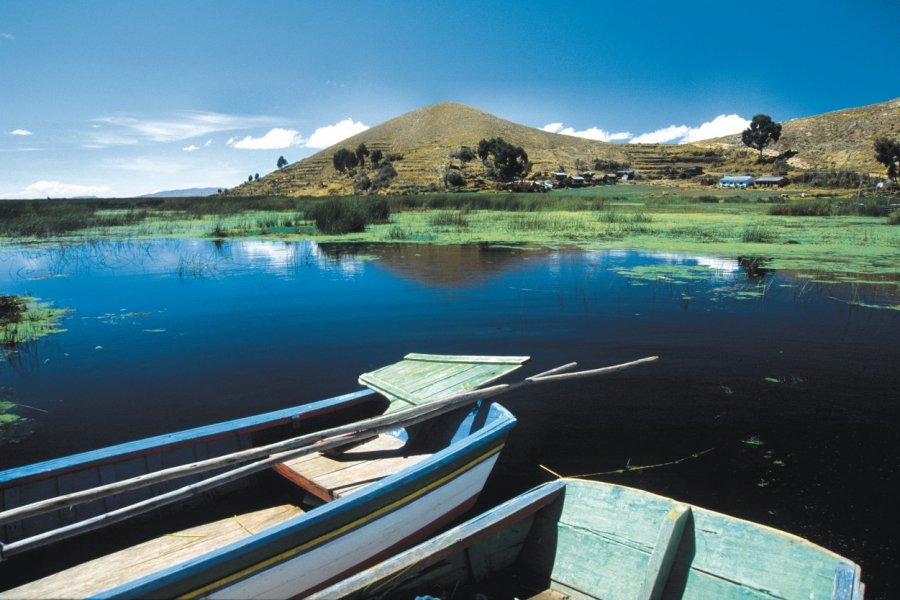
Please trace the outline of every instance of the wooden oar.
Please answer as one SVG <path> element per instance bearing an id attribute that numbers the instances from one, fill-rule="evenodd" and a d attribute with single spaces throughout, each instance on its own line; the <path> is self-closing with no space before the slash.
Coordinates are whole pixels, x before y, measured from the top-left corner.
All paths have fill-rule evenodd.
<path id="1" fill-rule="evenodd" d="M 655 356 L 617 365 L 586 371 L 559 374 L 574 367 L 578 363 L 570 363 L 510 384 L 499 384 L 487 388 L 457 393 L 389 415 L 380 416 L 263 446 L 168 469 L 22 506 L 0 513 L 0 524 L 21 519 L 154 484 L 251 460 L 256 461 L 163 494 L 75 523 L 5 545 L 0 545 L 0 559 L 118 522 L 168 504 L 186 499 L 229 482 L 303 455 L 336 447 L 401 427 L 407 427 L 479 400 L 493 397 L 532 384 L 588 377 L 611 373 L 656 360 Z"/>

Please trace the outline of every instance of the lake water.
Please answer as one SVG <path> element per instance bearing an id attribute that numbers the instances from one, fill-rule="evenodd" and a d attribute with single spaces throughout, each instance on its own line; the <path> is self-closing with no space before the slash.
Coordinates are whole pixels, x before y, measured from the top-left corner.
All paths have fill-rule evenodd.
<path id="1" fill-rule="evenodd" d="M 764 262 L 611 251 L 533 250 L 471 246 L 321 246 L 307 242 L 164 240 L 0 249 L 0 292 L 32 295 L 73 310 L 61 323 L 66 331 L 17 348 L 0 366 L 1 400 L 12 401 L 21 420 L 0 437 L 0 469 L 137 438 L 266 411 L 356 390 L 356 375 L 398 360 L 407 352 L 530 355 L 534 359 L 521 373 L 530 374 L 575 360 L 585 369 L 659 354 L 659 362 L 605 378 L 529 389 L 500 399 L 520 419 L 480 503 L 483 507 L 553 477 L 539 464 L 565 476 L 608 472 L 595 478 L 638 487 L 799 534 L 861 563 L 869 598 L 891 597 L 900 591 L 897 563 L 900 550 L 894 491 L 900 483 L 900 319 L 898 281 L 836 285 L 816 282 L 816 274 L 766 271 Z M 662 466 L 612 474 L 622 467 Z"/>

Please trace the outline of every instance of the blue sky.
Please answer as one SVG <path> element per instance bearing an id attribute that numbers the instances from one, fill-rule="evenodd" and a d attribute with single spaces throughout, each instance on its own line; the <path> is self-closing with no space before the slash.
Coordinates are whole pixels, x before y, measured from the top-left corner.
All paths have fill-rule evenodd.
<path id="1" fill-rule="evenodd" d="M 87 195 L 124 196 L 185 187 L 231 187 L 257 171 L 261 175 L 273 170 L 280 154 L 293 163 L 348 135 L 429 103 L 460 101 L 522 124 L 602 139 L 684 141 L 732 129 L 761 111 L 781 121 L 900 97 L 896 74 L 900 4 L 894 0 L 742 2 L 704 1 L 623 3 L 599 2 L 428 2 L 174 1 L 82 1 L 0 0 L 0 198 Z"/>

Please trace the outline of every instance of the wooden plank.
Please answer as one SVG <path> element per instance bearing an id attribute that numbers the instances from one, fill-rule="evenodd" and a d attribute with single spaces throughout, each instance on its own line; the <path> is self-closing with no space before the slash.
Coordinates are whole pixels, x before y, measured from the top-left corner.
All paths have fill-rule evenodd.
<path id="1" fill-rule="evenodd" d="M 662 596 L 685 526 L 691 515 L 690 505 L 680 504 L 671 509 L 664 519 L 652 554 L 651 554 L 641 589 L 637 597 L 638 600 L 659 600 Z"/>
<path id="2" fill-rule="evenodd" d="M 832 600 L 856 600 L 862 596 L 860 577 L 860 570 L 858 566 L 847 563 L 839 565 L 835 570 L 834 581 L 834 587 L 832 595 Z"/>
<path id="3" fill-rule="evenodd" d="M 430 454 L 418 454 L 420 455 L 399 456 L 380 458 L 361 462 L 348 468 L 342 468 L 315 478 L 315 483 L 327 489 L 336 498 L 346 495 L 364 486 L 378 481 L 401 470 L 419 462 L 432 455 Z"/>
<path id="4" fill-rule="evenodd" d="M 359 382 L 386 396 L 391 400 L 398 399 L 410 405 L 417 405 L 420 403 L 419 399 L 407 391 L 376 375 L 372 374 L 364 374 L 359 377 Z"/>
<path id="5" fill-rule="evenodd" d="M 300 508 L 289 503 L 243 514 L 196 526 L 180 531 L 168 533 L 143 543 L 100 557 L 17 588 L 0 593 L 1 599 L 33 599 L 83 597 L 95 595 L 106 590 L 172 566 L 251 535 L 280 523 L 303 512 Z"/>
<path id="6" fill-rule="evenodd" d="M 330 456 L 317 453 L 304 456 L 274 466 L 275 471 L 308 492 L 325 501 L 332 500 L 339 496 L 326 484 L 319 480 L 321 478 L 369 461 L 372 453 L 400 450 L 404 444 L 402 440 L 390 435 L 382 434 L 349 450 L 337 457 Z"/>

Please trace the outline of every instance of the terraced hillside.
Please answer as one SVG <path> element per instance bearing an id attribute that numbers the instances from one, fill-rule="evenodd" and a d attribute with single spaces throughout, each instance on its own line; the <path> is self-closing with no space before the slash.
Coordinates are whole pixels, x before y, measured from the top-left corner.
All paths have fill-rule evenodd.
<path id="1" fill-rule="evenodd" d="M 481 139 L 499 137 L 526 150 L 533 165 L 530 177 L 542 178 L 560 168 L 572 173 L 591 168 L 598 159 L 627 164 L 640 172 L 642 178 L 652 180 L 694 180 L 701 174 L 716 176 L 726 173 L 772 174 L 771 160 L 760 165 L 755 151 L 742 145 L 738 135 L 683 145 L 655 144 L 614 144 L 551 133 L 501 119 L 483 111 L 457 103 L 439 103 L 412 111 L 354 136 L 301 161 L 229 191 L 228 195 L 341 195 L 376 190 L 392 193 L 447 189 L 448 174 L 463 182 L 466 189 L 490 189 L 494 187 L 479 159 L 464 162 L 453 156 L 463 146 L 475 148 Z M 876 136 L 900 137 L 900 99 L 883 103 L 784 122 L 781 140 L 764 151 L 770 159 L 789 152 L 792 172 L 813 169 L 841 169 L 884 175 L 884 168 L 875 161 L 873 147 Z M 334 169 L 332 158 L 341 147 L 353 151 L 362 143 L 372 152 L 379 150 L 386 156 L 393 156 L 392 171 L 379 173 L 370 162 L 350 174 Z"/>
<path id="2" fill-rule="evenodd" d="M 795 169 L 844 169 L 884 176 L 885 170 L 874 158 L 874 142 L 877 137 L 886 136 L 900 140 L 900 98 L 890 101 L 783 122 L 782 134 L 779 141 L 766 149 L 764 154 L 773 157 L 791 151 L 797 154 L 787 161 Z M 743 146 L 739 134 L 695 143 L 698 148 L 723 150 L 728 164 L 752 170 L 756 153 Z"/>
<path id="3" fill-rule="evenodd" d="M 354 179 L 334 168 L 332 161 L 335 152 L 342 147 L 353 151 L 362 142 L 370 152 L 380 149 L 384 155 L 399 155 L 403 158 L 392 162 L 397 173 L 385 191 L 393 193 L 419 189 L 443 189 L 447 170 L 456 170 L 464 176 L 469 187 L 491 186 L 478 159 L 465 163 L 451 157 L 462 146 L 476 147 L 481 139 L 499 137 L 526 150 L 533 165 L 532 174 L 548 173 L 562 167 L 570 172 L 577 171 L 577 165 L 592 165 L 596 159 L 627 161 L 623 146 L 597 141 L 551 133 L 504 120 L 477 109 L 456 103 L 439 103 L 407 113 L 345 140 L 316 154 L 268 175 L 258 181 L 245 183 L 227 193 L 241 195 L 273 194 L 298 195 L 350 194 L 354 192 Z M 375 177 L 375 172 L 368 164 L 365 172 L 370 179 Z"/>

